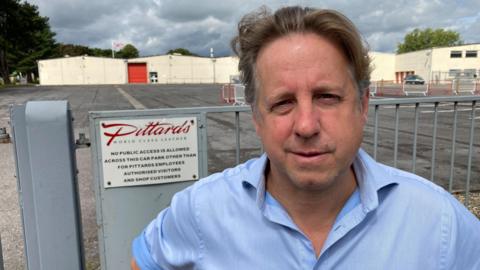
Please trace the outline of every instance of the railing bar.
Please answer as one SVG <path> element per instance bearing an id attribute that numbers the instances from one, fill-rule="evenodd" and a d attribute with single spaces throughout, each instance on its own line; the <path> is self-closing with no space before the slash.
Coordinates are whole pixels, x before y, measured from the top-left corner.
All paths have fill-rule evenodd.
<path id="1" fill-rule="evenodd" d="M 0 237 L 0 270 L 4 270 L 3 256 L 2 249 L 1 238 L 1 234 Z"/>
<path id="2" fill-rule="evenodd" d="M 414 132 L 412 156 L 412 172 L 415 173 L 416 167 L 416 161 L 417 143 L 418 128 L 419 112 L 419 107 L 420 103 L 415 103 L 415 113 Z"/>
<path id="3" fill-rule="evenodd" d="M 394 167 L 397 167 L 397 163 L 398 145 L 399 121 L 399 110 L 400 104 L 396 104 L 395 111 L 395 125 L 394 144 Z"/>
<path id="4" fill-rule="evenodd" d="M 458 102 L 454 102 L 454 111 L 453 120 L 452 139 L 451 157 L 450 168 L 450 173 L 448 190 L 451 193 L 453 189 L 453 179 L 455 163 L 456 142 L 457 119 L 458 112 L 457 108 L 458 104 Z"/>
<path id="5" fill-rule="evenodd" d="M 436 146 L 437 126 L 438 112 L 438 108 L 439 102 L 435 102 L 434 105 L 434 119 L 433 128 L 432 145 L 432 149 L 431 168 L 431 174 L 430 179 L 433 183 L 434 181 L 435 166 Z"/>
<path id="6" fill-rule="evenodd" d="M 240 112 L 236 111 L 235 114 L 235 126 L 236 144 L 236 163 L 237 165 L 240 164 L 240 123 L 239 116 Z"/>
<path id="7" fill-rule="evenodd" d="M 475 111 L 476 101 L 472 101 L 471 121 L 470 130 L 469 149 L 468 160 L 467 173 L 467 177 L 465 195 L 465 201 L 464 205 L 468 207 L 469 203 L 470 187 L 472 158 L 473 150 L 474 131 L 475 117 Z"/>
<path id="8" fill-rule="evenodd" d="M 379 109 L 379 105 L 375 105 L 374 114 L 374 151 L 373 156 L 376 161 L 377 158 L 378 138 L 378 119 Z"/>

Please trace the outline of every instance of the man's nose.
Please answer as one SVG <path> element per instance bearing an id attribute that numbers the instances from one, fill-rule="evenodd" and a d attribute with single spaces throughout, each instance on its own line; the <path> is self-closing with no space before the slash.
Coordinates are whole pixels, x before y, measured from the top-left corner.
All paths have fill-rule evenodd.
<path id="1" fill-rule="evenodd" d="M 306 103 L 297 105 L 299 106 L 296 109 L 296 113 L 294 127 L 294 131 L 297 136 L 304 138 L 309 138 L 314 136 L 318 134 L 320 130 L 320 124 L 318 120 L 318 116 L 313 105 Z"/>

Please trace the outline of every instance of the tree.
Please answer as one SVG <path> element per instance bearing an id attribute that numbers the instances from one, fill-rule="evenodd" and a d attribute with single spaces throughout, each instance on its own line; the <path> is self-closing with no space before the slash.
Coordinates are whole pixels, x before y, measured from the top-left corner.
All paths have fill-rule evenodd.
<path id="1" fill-rule="evenodd" d="M 167 52 L 167 54 L 177 54 L 189 56 L 196 56 L 198 55 L 191 52 L 187 49 L 183 48 L 177 48 L 172 50 L 172 49 Z"/>
<path id="2" fill-rule="evenodd" d="M 458 32 L 450 30 L 438 29 L 434 29 L 428 28 L 424 30 L 416 29 L 411 32 L 405 35 L 403 43 L 399 43 L 397 49 L 397 53 L 403 53 L 425 49 L 436 47 L 440 47 L 460 45 L 463 43 Z"/>
<path id="3" fill-rule="evenodd" d="M 121 58 L 134 58 L 139 56 L 139 52 L 137 48 L 130 44 L 126 44 L 117 54 L 116 52 L 116 57 Z"/>
<path id="4" fill-rule="evenodd" d="M 1 34 L 0 41 L 0 73 L 6 83 L 10 83 L 9 78 L 10 72 L 14 71 L 23 73 L 27 75 L 27 80 L 31 81 L 31 73 L 39 74 L 38 73 L 36 60 L 47 58 L 53 54 L 55 46 L 54 34 L 50 29 L 47 17 L 41 17 L 37 7 L 26 2 L 19 3 L 19 0 L 4 0 L 2 4 L 4 9 L 0 13 Z"/>
<path id="5" fill-rule="evenodd" d="M 58 58 L 56 57 L 73 56 L 92 55 L 91 52 L 92 51 L 89 47 L 80 45 L 71 44 L 67 44 L 59 43 L 55 49 L 55 53 L 51 57 Z"/>

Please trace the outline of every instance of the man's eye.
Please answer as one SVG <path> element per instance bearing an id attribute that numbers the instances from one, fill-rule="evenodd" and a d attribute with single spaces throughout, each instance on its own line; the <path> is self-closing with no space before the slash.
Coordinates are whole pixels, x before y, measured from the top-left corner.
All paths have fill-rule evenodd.
<path id="1" fill-rule="evenodd" d="M 333 94 L 325 93 L 317 96 L 318 101 L 322 103 L 323 104 L 332 105 L 337 103 L 341 101 L 341 97 L 337 95 Z"/>
<path id="2" fill-rule="evenodd" d="M 289 111 L 292 107 L 294 102 L 291 100 L 283 100 L 276 103 L 271 107 L 271 111 L 278 113 L 285 113 Z"/>

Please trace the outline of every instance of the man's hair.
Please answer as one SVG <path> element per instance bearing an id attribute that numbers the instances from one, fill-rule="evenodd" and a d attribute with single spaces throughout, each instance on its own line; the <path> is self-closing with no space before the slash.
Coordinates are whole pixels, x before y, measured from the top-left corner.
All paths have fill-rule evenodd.
<path id="1" fill-rule="evenodd" d="M 245 85 L 245 96 L 247 103 L 254 105 L 256 98 L 256 89 L 260 87 L 256 72 L 256 62 L 259 52 L 266 44 L 284 36 L 295 33 L 313 33 L 326 38 L 338 45 L 344 55 L 349 63 L 350 67 L 349 73 L 351 74 L 359 93 L 359 97 L 362 97 L 370 82 L 370 60 L 368 56 L 368 51 L 358 31 L 352 22 L 338 11 L 295 6 L 293 7 L 285 7 L 278 10 L 273 14 L 265 7 L 244 16 L 238 24 L 238 36 L 234 37 L 231 42 L 232 48 L 239 58 L 239 69 L 242 81 Z"/>

